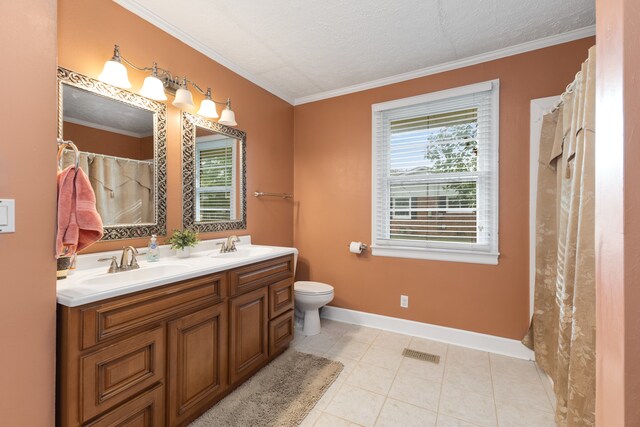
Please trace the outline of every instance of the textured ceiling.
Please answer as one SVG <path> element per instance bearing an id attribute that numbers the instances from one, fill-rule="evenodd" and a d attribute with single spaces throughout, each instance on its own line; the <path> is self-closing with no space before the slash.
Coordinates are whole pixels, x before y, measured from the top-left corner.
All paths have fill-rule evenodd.
<path id="1" fill-rule="evenodd" d="M 595 0 L 309 0 L 305 1 L 283 0 L 183 0 L 177 3 L 173 0 L 114 0 L 118 3 L 203 51 L 231 68 L 289 100 L 293 100 L 443 64 L 591 26 L 595 23 Z"/>

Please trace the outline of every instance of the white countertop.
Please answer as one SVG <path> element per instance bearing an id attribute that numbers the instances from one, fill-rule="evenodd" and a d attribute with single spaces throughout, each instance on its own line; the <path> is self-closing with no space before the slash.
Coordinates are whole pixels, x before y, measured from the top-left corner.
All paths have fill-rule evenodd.
<path id="1" fill-rule="evenodd" d="M 139 256 L 140 269 L 108 274 L 109 262 L 101 263 L 97 259 L 116 256 L 119 261 L 121 251 L 112 251 L 78 256 L 77 269 L 66 278 L 57 282 L 57 303 L 67 306 L 73 307 L 164 285 L 188 279 L 234 268 L 286 255 L 294 254 L 297 262 L 297 248 L 256 245 L 251 245 L 251 236 L 241 236 L 241 242 L 236 245 L 238 249 L 237 253 L 219 254 L 217 243 L 226 239 L 220 239 L 203 241 L 196 248 L 192 248 L 191 256 L 185 259 L 177 258 L 167 245 L 161 246 L 159 262 L 146 262 L 146 255 Z M 137 248 L 141 252 L 146 252 L 146 248 Z"/>

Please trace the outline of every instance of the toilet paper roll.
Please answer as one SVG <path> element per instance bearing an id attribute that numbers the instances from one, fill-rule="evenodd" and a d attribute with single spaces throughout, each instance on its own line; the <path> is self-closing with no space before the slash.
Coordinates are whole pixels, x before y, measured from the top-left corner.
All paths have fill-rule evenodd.
<path id="1" fill-rule="evenodd" d="M 351 242 L 349 248 L 350 252 L 353 253 L 357 254 L 361 254 L 363 249 L 363 245 L 362 242 Z"/>

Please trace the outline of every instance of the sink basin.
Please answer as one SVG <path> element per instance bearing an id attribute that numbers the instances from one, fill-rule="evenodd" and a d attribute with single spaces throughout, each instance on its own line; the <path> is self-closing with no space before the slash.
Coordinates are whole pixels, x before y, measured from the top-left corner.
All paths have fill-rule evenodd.
<path id="1" fill-rule="evenodd" d="M 244 246 L 238 246 L 236 252 L 221 253 L 217 252 L 212 255 L 215 258 L 246 258 L 265 255 L 270 253 L 274 251 L 274 249 L 269 247 L 253 246 L 246 245 Z"/>
<path id="2" fill-rule="evenodd" d="M 141 282 L 171 276 L 189 271 L 191 266 L 183 264 L 160 264 L 158 265 L 145 265 L 138 269 L 114 273 L 105 273 L 95 276 L 87 278 L 81 281 L 82 284 L 91 285 L 97 285 L 117 283 L 118 284 L 139 281 Z"/>

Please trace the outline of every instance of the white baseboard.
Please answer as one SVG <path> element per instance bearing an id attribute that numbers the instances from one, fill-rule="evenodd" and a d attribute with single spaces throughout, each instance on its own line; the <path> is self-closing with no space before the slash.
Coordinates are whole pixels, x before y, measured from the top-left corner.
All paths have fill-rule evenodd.
<path id="1" fill-rule="evenodd" d="M 329 306 L 322 308 L 321 316 L 327 319 L 395 332 L 419 337 L 498 354 L 528 360 L 534 360 L 534 353 L 517 340 L 429 324 L 403 319 Z"/>

